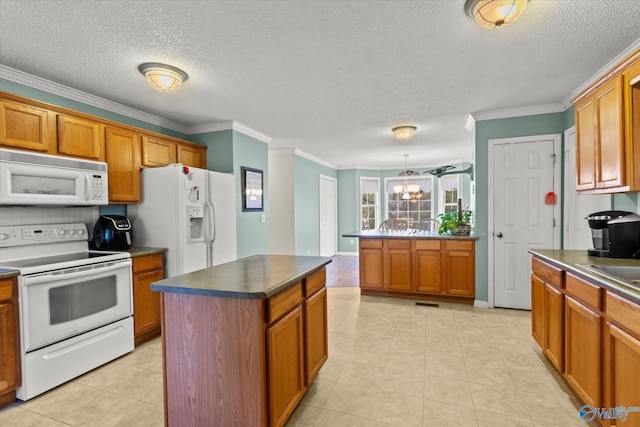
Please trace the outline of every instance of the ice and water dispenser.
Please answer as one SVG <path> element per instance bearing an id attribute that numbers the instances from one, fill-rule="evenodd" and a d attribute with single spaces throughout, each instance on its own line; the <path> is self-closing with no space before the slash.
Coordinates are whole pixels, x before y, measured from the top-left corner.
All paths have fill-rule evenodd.
<path id="1" fill-rule="evenodd" d="M 187 206 L 187 210 L 189 225 L 188 242 L 204 241 L 205 224 L 204 219 L 204 206 Z"/>

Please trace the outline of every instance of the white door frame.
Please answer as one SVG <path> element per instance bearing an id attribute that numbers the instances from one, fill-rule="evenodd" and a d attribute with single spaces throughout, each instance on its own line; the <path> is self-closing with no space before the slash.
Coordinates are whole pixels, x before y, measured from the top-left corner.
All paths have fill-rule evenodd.
<path id="1" fill-rule="evenodd" d="M 318 228 L 319 234 L 318 233 L 319 241 L 319 255 L 322 256 L 322 226 L 321 221 L 323 208 L 322 203 L 323 195 L 322 197 L 321 181 L 324 180 L 329 181 L 333 183 L 334 193 L 334 209 L 333 214 L 335 227 L 334 246 L 332 252 L 334 255 L 337 254 L 338 233 L 337 232 L 338 228 L 337 215 L 337 179 L 332 177 L 327 176 L 320 174 L 318 183 L 319 195 L 319 230 Z"/>
<path id="2" fill-rule="evenodd" d="M 554 218 L 558 218 L 553 231 L 554 237 L 554 248 L 560 248 L 562 226 L 560 219 L 562 195 L 561 176 L 562 153 L 561 148 L 561 134 L 548 134 L 544 135 L 535 135 L 524 137 L 520 137 L 493 139 L 488 140 L 488 231 L 487 235 L 488 241 L 488 307 L 493 309 L 495 300 L 494 265 L 494 214 L 492 201 L 494 196 L 494 149 L 497 145 L 512 144 L 527 142 L 534 140 L 549 139 L 553 140 L 554 151 L 556 158 L 554 165 L 554 187 L 553 191 L 558 195 L 558 202 L 554 208 Z"/>

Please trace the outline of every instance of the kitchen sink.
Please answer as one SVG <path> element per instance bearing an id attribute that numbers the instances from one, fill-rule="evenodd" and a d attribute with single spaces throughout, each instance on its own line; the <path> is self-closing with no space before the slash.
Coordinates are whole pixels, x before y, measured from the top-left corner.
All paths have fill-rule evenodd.
<path id="1" fill-rule="evenodd" d="M 622 266 L 583 264 L 578 264 L 582 267 L 590 271 L 613 280 L 623 283 L 636 289 L 640 290 L 640 266 Z"/>

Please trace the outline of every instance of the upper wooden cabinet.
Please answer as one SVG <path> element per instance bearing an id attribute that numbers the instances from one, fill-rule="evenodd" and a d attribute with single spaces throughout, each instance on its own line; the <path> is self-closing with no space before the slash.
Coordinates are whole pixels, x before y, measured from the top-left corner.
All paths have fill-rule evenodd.
<path id="1" fill-rule="evenodd" d="M 206 168 L 207 161 L 206 160 L 206 147 L 193 144 L 177 144 L 177 158 L 178 162 L 184 165 L 199 168 Z"/>
<path id="2" fill-rule="evenodd" d="M 126 129 L 108 126 L 105 129 L 105 143 L 106 159 L 108 170 L 109 199 L 110 203 L 139 203 L 141 198 L 140 191 L 140 149 L 139 134 Z"/>
<path id="3" fill-rule="evenodd" d="M 176 143 L 174 142 L 159 138 L 143 135 L 142 138 L 142 166 L 152 167 L 165 166 L 172 163 L 176 163 Z"/>
<path id="4" fill-rule="evenodd" d="M 95 121 L 66 115 L 57 115 L 57 121 L 58 137 L 57 150 L 59 154 L 77 157 L 81 157 L 101 161 L 105 161 L 104 150 L 104 140 L 102 131 L 103 127 L 101 124 Z"/>
<path id="5" fill-rule="evenodd" d="M 637 116 L 640 109 L 640 78 L 636 78 L 640 71 L 640 49 L 625 60 L 574 100 L 576 133 L 576 176 L 577 191 L 591 193 L 606 193 L 640 191 L 640 148 L 636 148 L 640 143 L 640 120 Z"/>
<path id="6" fill-rule="evenodd" d="M 10 100 L 0 100 L 0 145 L 11 148 L 34 150 L 47 153 L 55 153 L 56 149 L 56 130 L 55 113 L 46 109 Z"/>

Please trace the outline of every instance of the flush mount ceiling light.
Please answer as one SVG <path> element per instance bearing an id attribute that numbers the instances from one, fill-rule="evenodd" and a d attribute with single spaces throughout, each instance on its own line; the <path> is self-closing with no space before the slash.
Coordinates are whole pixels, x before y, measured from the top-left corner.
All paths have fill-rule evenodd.
<path id="1" fill-rule="evenodd" d="M 166 64 L 158 63 L 144 63 L 139 66 L 139 70 L 146 78 L 149 84 L 156 89 L 165 92 L 173 90 L 180 86 L 181 83 L 187 80 L 188 76 L 185 72 L 175 67 Z"/>
<path id="2" fill-rule="evenodd" d="M 411 138 L 417 128 L 414 126 L 399 126 L 394 128 L 393 127 L 392 131 L 397 139 L 402 140 L 407 140 Z"/>
<path id="3" fill-rule="evenodd" d="M 527 5 L 528 0 L 467 0 L 465 6 L 465 10 L 468 15 L 476 20 L 478 24 L 485 28 L 492 29 L 515 22 L 521 14 Z"/>

